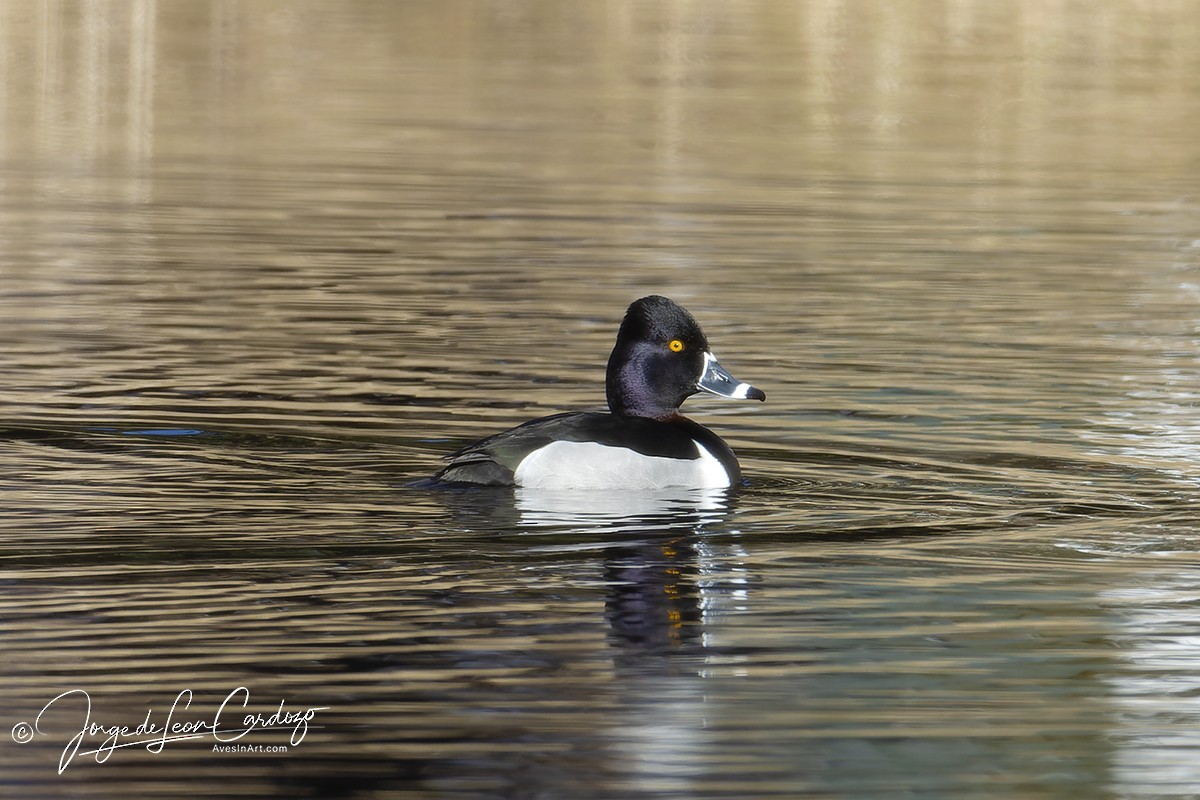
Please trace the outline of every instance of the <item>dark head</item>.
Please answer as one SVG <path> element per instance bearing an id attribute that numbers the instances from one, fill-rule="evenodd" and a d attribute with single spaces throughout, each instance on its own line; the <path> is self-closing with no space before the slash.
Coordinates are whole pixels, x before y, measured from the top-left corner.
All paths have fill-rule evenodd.
<path id="1" fill-rule="evenodd" d="M 631 304 L 621 325 L 607 367 L 606 391 L 609 408 L 615 414 L 656 418 L 666 418 L 675 415 L 685 399 L 701 390 L 731 398 L 765 400 L 765 394 L 760 390 L 736 380 L 719 365 L 709 350 L 707 338 L 692 316 L 674 301 L 660 296 L 647 296 Z"/>

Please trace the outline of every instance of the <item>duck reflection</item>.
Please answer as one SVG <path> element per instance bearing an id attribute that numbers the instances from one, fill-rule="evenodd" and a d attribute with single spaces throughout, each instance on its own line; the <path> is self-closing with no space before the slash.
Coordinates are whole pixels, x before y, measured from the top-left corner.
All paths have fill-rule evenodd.
<path id="1" fill-rule="evenodd" d="M 644 529 L 654 533 L 676 529 L 694 531 L 702 526 L 714 524 L 724 519 L 735 496 L 726 489 L 670 489 L 646 491 L 545 490 L 518 488 L 514 492 L 515 506 L 520 515 L 520 525 L 533 527 L 568 526 L 584 531 L 620 531 Z"/>
<path id="2" fill-rule="evenodd" d="M 391 736 L 383 744 L 404 756 L 312 765 L 340 778 L 318 787 L 323 796 L 360 796 L 406 784 L 434 793 L 473 784 L 487 787 L 488 796 L 565 796 L 563 787 L 600 786 L 595 796 L 629 796 L 649 786 L 689 796 L 690 781 L 705 770 L 706 738 L 697 717 L 708 712 L 704 662 L 709 656 L 705 630 L 745 587 L 740 565 L 745 562 L 728 524 L 737 495 L 723 489 L 640 492 L 555 491 L 487 487 L 438 493 L 456 533 L 457 574 L 436 577 L 437 587 L 423 586 L 411 570 L 386 575 L 363 628 L 377 635 L 295 665 L 297 682 L 307 675 L 349 687 L 344 698 L 329 701 L 375 723 L 337 731 L 342 740 L 377 749 L 373 736 Z M 662 765 L 676 759 L 686 766 L 682 776 L 663 774 Z M 280 673 L 275 659 L 263 668 Z M 307 777 L 287 788 L 310 786 Z"/>
<path id="3" fill-rule="evenodd" d="M 698 553 L 695 543 L 686 534 L 617 547 L 606 551 L 604 569 L 605 580 L 609 588 L 605 604 L 605 616 L 611 629 L 614 644 L 626 646 L 632 650 L 657 654 L 669 654 L 701 641 L 701 594 L 698 584 Z"/>
<path id="4" fill-rule="evenodd" d="M 696 780 L 704 775 L 710 750 L 704 720 L 713 710 L 707 698 L 706 662 L 711 655 L 709 630 L 714 618 L 741 606 L 746 591 L 745 560 L 728 524 L 738 495 L 724 490 L 689 492 L 578 496 L 570 499 L 561 494 L 518 492 L 517 502 L 525 526 L 567 525 L 577 546 L 582 539 L 599 544 L 605 589 L 604 611 L 613 669 L 603 736 L 608 745 L 607 764 L 620 766 L 619 785 L 632 794 L 665 792 L 677 796 L 693 796 Z"/>
<path id="5" fill-rule="evenodd" d="M 574 532 L 598 534 L 603 554 L 603 572 L 606 588 L 605 617 L 610 627 L 611 643 L 626 650 L 625 658 L 699 652 L 702 648 L 705 612 L 713 606 L 714 596 L 728 595 L 730 587 L 724 586 L 704 567 L 710 546 L 703 543 L 706 532 L 722 527 L 728 518 L 737 495 L 723 489 L 658 491 L 654 492 L 552 492 L 522 489 L 516 491 L 515 504 L 521 515 L 521 524 L 528 527 L 569 526 Z M 744 581 L 735 577 L 736 591 L 744 591 Z"/>

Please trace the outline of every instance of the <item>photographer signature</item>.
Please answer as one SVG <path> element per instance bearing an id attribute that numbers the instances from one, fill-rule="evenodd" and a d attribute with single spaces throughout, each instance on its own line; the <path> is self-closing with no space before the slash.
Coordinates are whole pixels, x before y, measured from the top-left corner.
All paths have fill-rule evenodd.
<path id="1" fill-rule="evenodd" d="M 246 687 L 238 687 L 229 693 L 211 716 L 183 719 L 182 713 L 191 709 L 194 694 L 189 688 L 179 692 L 162 722 L 155 721 L 153 709 L 148 709 L 143 722 L 136 726 L 106 724 L 93 719 L 92 699 L 86 690 L 74 689 L 63 692 L 43 706 L 32 723 L 21 721 L 12 728 L 12 739 L 19 744 L 29 743 L 39 736 L 51 736 L 49 714 L 54 708 L 56 724 L 60 714 L 76 714 L 78 721 L 64 728 L 72 735 L 63 749 L 57 771 L 61 775 L 76 757 L 94 755 L 96 763 L 104 763 L 116 749 L 142 745 L 151 753 L 161 753 L 167 743 L 211 737 L 218 743 L 236 742 L 256 730 L 291 730 L 289 742 L 294 747 L 303 741 L 317 713 L 329 707 L 314 707 L 290 711 L 282 699 L 274 712 L 268 715 L 256 712 L 239 714 L 238 707 L 245 713 L 251 694 Z M 81 749 L 86 745 L 95 749 Z"/>

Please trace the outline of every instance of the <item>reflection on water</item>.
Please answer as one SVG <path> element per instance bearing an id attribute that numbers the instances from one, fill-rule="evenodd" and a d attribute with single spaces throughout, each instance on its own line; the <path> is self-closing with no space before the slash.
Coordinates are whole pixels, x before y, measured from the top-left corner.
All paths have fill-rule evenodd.
<path id="1" fill-rule="evenodd" d="M 729 489 L 683 489 L 627 492 L 517 488 L 511 492 L 498 492 L 497 496 L 506 500 L 520 513 L 520 524 L 527 526 L 557 525 L 580 529 L 593 526 L 605 533 L 629 529 L 636 530 L 654 522 L 682 524 L 690 528 L 718 520 L 735 496 Z"/>
<path id="2" fill-rule="evenodd" d="M 1198 110 L 1200 16 L 1189 1 L 1110 7 L 930 0 L 879 9 L 842 2 L 358 3 L 211 2 L 43 3 L 0 5 L 0 451 L 0 731 L 12 731 L 63 690 L 86 689 L 102 722 L 135 725 L 189 688 L 203 710 L 245 685 L 254 709 L 326 707 L 309 737 L 285 753 L 213 753 L 211 740 L 125 748 L 55 773 L 70 727 L 0 746 L 0 782 L 22 796 L 553 797 L 1192 797 L 1197 791 L 1194 526 Z M 624 307 L 652 291 L 679 299 L 771 400 L 753 408 L 693 398 L 686 409 L 735 448 L 751 485 L 738 493 L 427 492 L 406 487 L 459 445 L 541 414 L 602 407 L 604 363 Z M 282 731 L 260 731 L 251 744 L 286 745 Z"/>
<path id="3" fill-rule="evenodd" d="M 1113 677 L 1111 691 L 1117 705 L 1119 726 L 1114 733 L 1121 745 L 1113 768 L 1120 790 L 1130 796 L 1162 795 L 1191 796 L 1200 785 L 1200 767 L 1193 756 L 1199 743 L 1194 721 L 1200 718 L 1200 672 L 1197 668 L 1197 602 L 1200 597 L 1200 572 L 1189 565 L 1177 571 L 1157 570 L 1135 577 L 1135 584 L 1110 590 L 1106 595 L 1124 623 L 1117 638 L 1130 669 Z M 1193 550 L 1183 554 L 1187 562 L 1195 559 Z"/>

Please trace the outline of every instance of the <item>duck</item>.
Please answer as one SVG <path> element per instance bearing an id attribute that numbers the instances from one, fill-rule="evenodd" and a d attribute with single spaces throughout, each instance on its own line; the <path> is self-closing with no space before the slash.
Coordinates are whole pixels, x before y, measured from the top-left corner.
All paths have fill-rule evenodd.
<path id="1" fill-rule="evenodd" d="M 632 302 L 624 316 L 607 364 L 605 388 L 609 412 L 567 412 L 536 419 L 478 441 L 446 456 L 448 464 L 431 479 L 436 483 L 450 485 L 510 486 L 537 489 L 715 489 L 742 486 L 741 468 L 733 451 L 718 435 L 679 412 L 684 400 L 701 391 L 732 399 L 766 401 L 765 392 L 732 376 L 717 360 L 700 325 L 686 309 L 669 298 L 653 294 Z"/>

